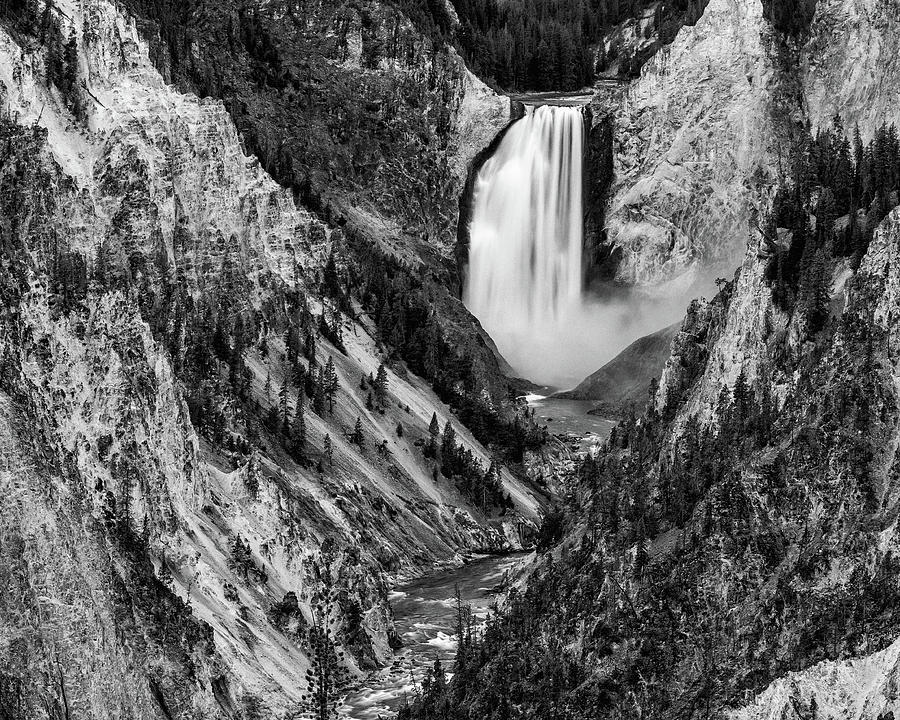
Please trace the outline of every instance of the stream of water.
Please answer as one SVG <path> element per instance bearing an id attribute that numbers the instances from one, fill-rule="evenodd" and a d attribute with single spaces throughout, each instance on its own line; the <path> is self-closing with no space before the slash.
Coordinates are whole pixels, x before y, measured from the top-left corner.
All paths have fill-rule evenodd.
<path id="1" fill-rule="evenodd" d="M 539 425 L 545 425 L 550 433 L 558 436 L 577 437 L 585 447 L 604 441 L 617 422 L 600 416 L 588 414 L 598 404 L 592 401 L 570 400 L 539 395 L 528 395 L 527 399 L 529 407 L 533 409 L 535 422 Z"/>
<path id="2" fill-rule="evenodd" d="M 499 586 L 508 572 L 527 556 L 520 554 L 500 557 L 484 557 L 458 568 L 436 572 L 396 588 L 391 597 L 396 629 L 405 646 L 396 653 L 394 661 L 390 667 L 374 675 L 345 699 L 342 715 L 353 720 L 374 720 L 391 717 L 415 691 L 412 683 L 419 684 L 427 668 L 433 665 L 435 658 L 440 658 L 446 670 L 451 671 L 456 648 L 454 629 L 456 620 L 455 589 L 458 585 L 463 603 L 470 605 L 477 618 L 484 620 L 496 598 Z"/>

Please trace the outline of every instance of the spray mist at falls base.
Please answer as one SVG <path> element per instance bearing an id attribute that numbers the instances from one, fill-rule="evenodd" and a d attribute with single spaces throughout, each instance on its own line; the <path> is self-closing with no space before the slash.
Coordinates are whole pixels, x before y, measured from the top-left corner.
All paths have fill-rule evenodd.
<path id="1" fill-rule="evenodd" d="M 634 291 L 599 300 L 584 296 L 582 274 L 584 121 L 580 108 L 544 106 L 530 110 L 508 130 L 494 155 L 482 166 L 476 181 L 470 227 L 469 263 L 464 296 L 465 303 L 495 342 L 500 352 L 518 374 L 535 382 L 561 388 L 571 387 L 599 368 L 634 340 L 670 324 L 683 315 L 684 305 L 669 298 L 651 298 Z"/>

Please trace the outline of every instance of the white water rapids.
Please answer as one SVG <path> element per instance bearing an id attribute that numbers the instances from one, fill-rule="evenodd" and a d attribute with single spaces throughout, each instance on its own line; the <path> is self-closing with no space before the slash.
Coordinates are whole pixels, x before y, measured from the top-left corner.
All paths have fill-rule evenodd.
<path id="1" fill-rule="evenodd" d="M 583 290 L 582 256 L 583 234 L 583 164 L 585 132 L 581 107 L 542 106 L 528 109 L 526 116 L 510 127 L 493 156 L 482 166 L 475 184 L 469 235 L 469 263 L 463 300 L 495 342 L 500 352 L 517 373 L 538 383 L 569 388 L 599 368 L 632 341 L 681 317 L 684 305 L 622 290 L 601 300 L 586 296 Z"/>

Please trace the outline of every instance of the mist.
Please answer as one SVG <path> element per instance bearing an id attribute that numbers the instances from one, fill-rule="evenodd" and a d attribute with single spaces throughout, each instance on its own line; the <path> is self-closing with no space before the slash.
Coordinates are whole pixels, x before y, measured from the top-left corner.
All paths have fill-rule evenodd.
<path id="1" fill-rule="evenodd" d="M 634 341 L 682 320 L 689 303 L 697 297 L 711 297 L 715 292 L 715 273 L 704 272 L 688 287 L 667 287 L 650 290 L 622 288 L 607 292 L 601 297 L 587 295 L 556 318 L 547 318 L 531 324 L 489 322 L 483 326 L 494 340 L 501 354 L 519 376 L 556 390 L 570 389 L 611 360 Z"/>
<path id="2" fill-rule="evenodd" d="M 715 283 L 711 272 L 696 271 L 656 289 L 605 288 L 602 297 L 584 291 L 582 276 L 584 123 L 580 108 L 545 106 L 528 110 L 526 116 L 511 127 L 495 153 L 480 170 L 474 190 L 468 268 L 464 294 L 466 304 L 495 342 L 501 354 L 520 377 L 558 389 L 569 389 L 609 361 L 632 342 L 680 320 L 692 298 L 711 291 Z"/>

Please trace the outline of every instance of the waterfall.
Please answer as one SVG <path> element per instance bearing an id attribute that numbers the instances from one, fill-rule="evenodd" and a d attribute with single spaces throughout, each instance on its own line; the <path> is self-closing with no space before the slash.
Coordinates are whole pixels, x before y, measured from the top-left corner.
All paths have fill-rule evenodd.
<path id="1" fill-rule="evenodd" d="M 582 301 L 582 170 L 584 139 L 583 116 L 579 108 L 544 106 L 531 110 L 510 128 L 493 156 L 483 165 L 476 180 L 470 229 L 469 265 L 464 296 L 465 303 L 495 341 L 502 353 L 517 370 L 529 370 L 535 344 L 565 334 L 568 321 L 579 312 Z"/>

